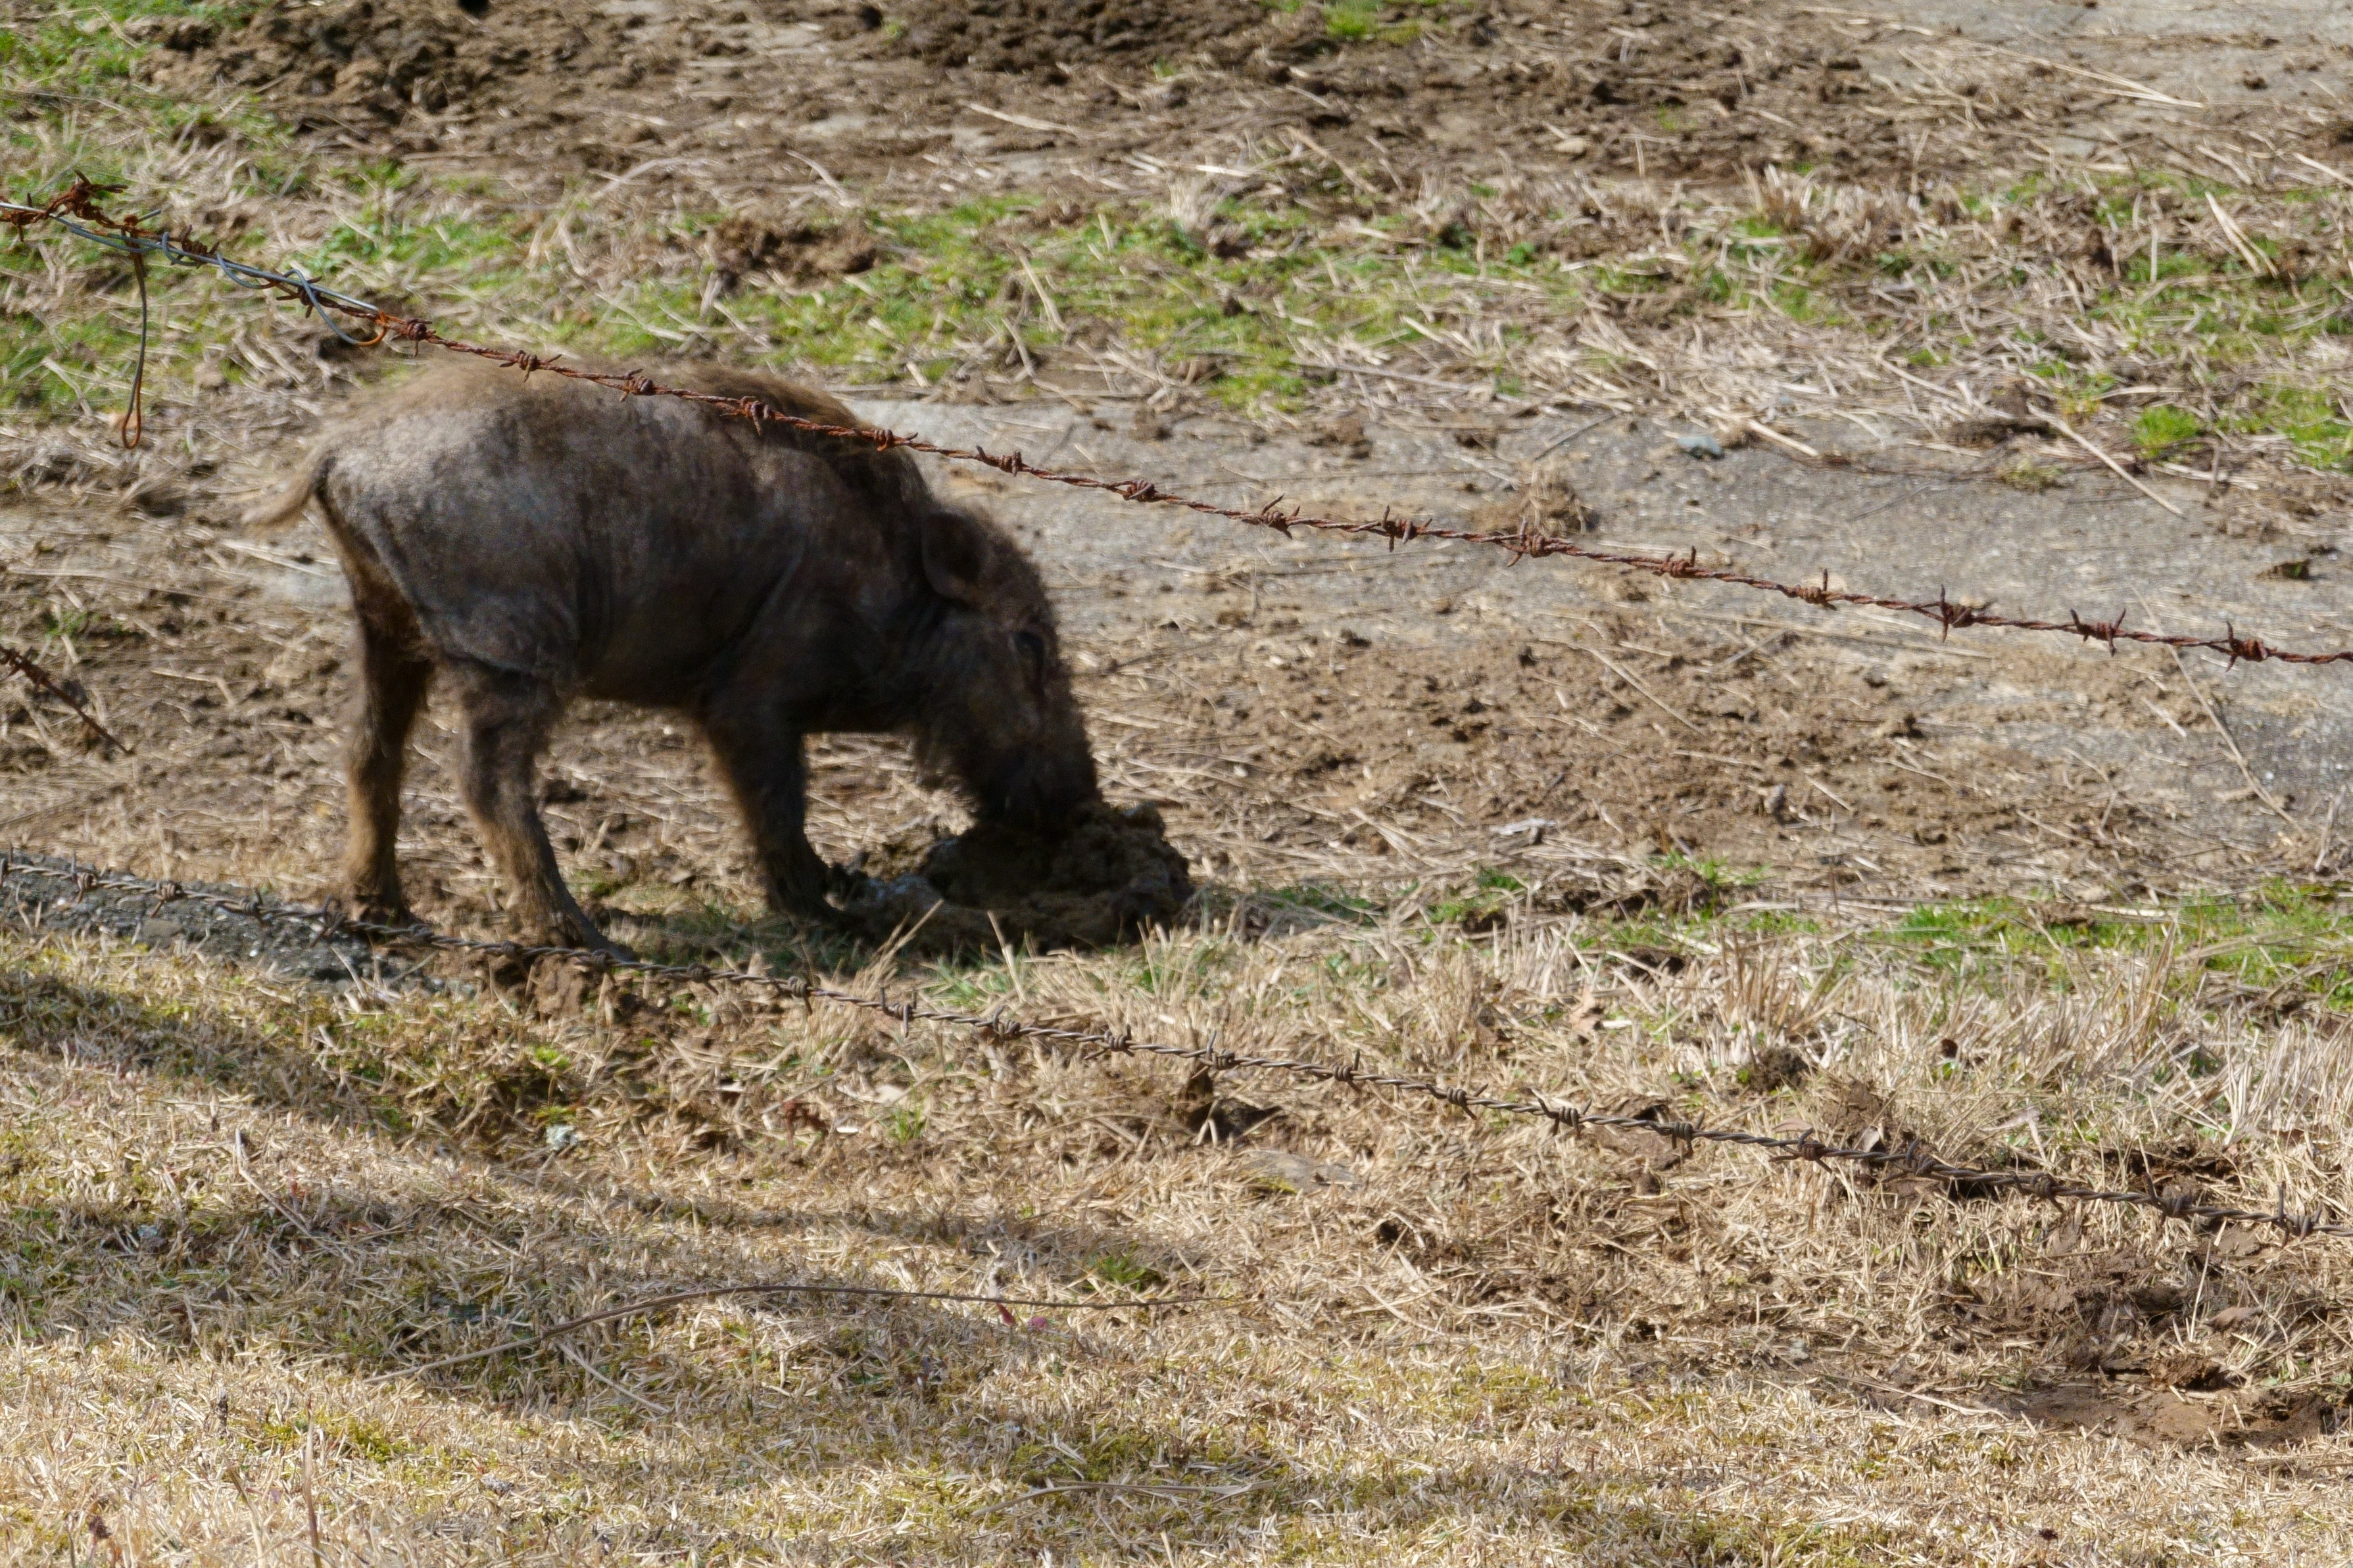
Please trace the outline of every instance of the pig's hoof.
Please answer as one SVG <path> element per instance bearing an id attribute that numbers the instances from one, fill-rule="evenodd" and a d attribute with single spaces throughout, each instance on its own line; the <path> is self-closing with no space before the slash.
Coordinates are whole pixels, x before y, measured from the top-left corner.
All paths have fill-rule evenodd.
<path id="1" fill-rule="evenodd" d="M 854 929 L 854 923 L 844 912 L 828 902 L 819 900 L 810 904 L 797 904 L 781 907 L 772 907 L 772 913 L 795 921 L 806 927 L 827 931 L 847 931 Z"/>
<path id="2" fill-rule="evenodd" d="M 828 900 L 828 893 L 848 900 L 864 894 L 874 886 L 871 877 L 845 867 L 827 865 L 822 880 L 816 889 L 803 885 L 789 892 L 771 891 L 766 903 L 770 915 L 822 929 L 839 929 L 843 921 L 842 911 Z"/>
<path id="3" fill-rule="evenodd" d="M 328 912 L 349 921 L 383 926 L 404 927 L 418 923 L 415 915 L 400 898 L 361 894 L 345 891 L 332 895 L 323 900 L 322 907 Z"/>

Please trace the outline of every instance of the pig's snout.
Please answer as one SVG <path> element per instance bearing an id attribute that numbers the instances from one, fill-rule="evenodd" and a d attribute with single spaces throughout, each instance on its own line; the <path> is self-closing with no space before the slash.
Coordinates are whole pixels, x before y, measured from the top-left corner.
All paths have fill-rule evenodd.
<path id="1" fill-rule="evenodd" d="M 1101 799 L 1094 763 L 1083 730 L 1073 716 L 1032 743 L 1014 747 L 981 776 L 970 781 L 981 817 L 1035 831 L 1054 831 L 1064 827 L 1080 809 Z"/>

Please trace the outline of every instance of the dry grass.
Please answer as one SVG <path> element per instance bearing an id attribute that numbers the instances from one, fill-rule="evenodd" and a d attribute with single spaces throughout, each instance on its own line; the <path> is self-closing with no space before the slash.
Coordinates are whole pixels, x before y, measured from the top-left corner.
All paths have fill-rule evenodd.
<path id="1" fill-rule="evenodd" d="M 5 938 L 8 1153 L 7 1551 L 55 1557 L 98 1516 L 131 1562 L 242 1563 L 301 1557 L 314 1502 L 329 1562 L 1117 1560 L 1770 1562 L 2324 1561 L 2344 1550 L 2328 1494 L 2348 1356 L 2339 1248 L 1864 1184 L 1731 1152 L 1577 1139 L 1284 1082 L 1220 1082 L 1211 1124 L 1273 1109 L 1235 1151 L 1191 1131 L 1204 1107 L 1175 1073 L 696 997 L 607 1026 L 484 995 L 322 994 L 77 939 Z M 2172 944 L 1926 968 L 1869 934 L 1684 941 L 1672 974 L 1608 959 L 1623 936 L 1577 921 L 1518 924 L 1481 943 L 1394 929 L 1247 941 L 1199 932 L 1124 955 L 1032 959 L 929 973 L 927 994 L 1329 1056 L 1626 1105 L 1658 1099 L 1723 1120 L 1917 1131 L 1947 1152 L 2121 1182 L 2116 1154 L 2255 1202 L 2343 1203 L 2337 1132 L 2352 1087 L 2334 1013 L 2269 1023 Z M 762 1278 L 1015 1292 L 1184 1291 L 1223 1304 L 1158 1314 L 1029 1314 L 909 1303 L 706 1303 L 416 1381 L 379 1374 L 669 1286 Z M 1345 1165 L 1355 1181 L 1296 1195 L 1251 1174 L 1269 1147 Z M 2142 1439 L 2072 1431 L 2089 1408 Z"/>
<path id="2" fill-rule="evenodd" d="M 2353 1380 L 2343 1247 L 1954 1194 L 1637 1139 L 1578 1138 L 1338 1090 L 1089 1060 L 721 996 L 518 996 L 457 972 L 443 990 L 323 987 L 75 935 L 0 931 L 0 1554 L 109 1564 L 850 1562 L 2337 1563 L 2347 1555 L 2339 1423 Z M 12 123 L 18 189 L 84 168 L 275 260 L 295 255 L 480 337 L 713 349 L 999 398 L 1075 385 L 1176 407 L 1219 395 L 1277 422 L 1352 407 L 1583 398 L 1704 419 L 1804 419 L 1858 447 L 1946 439 L 1954 421 L 2050 410 L 2146 464 L 2296 489 L 2295 464 L 2343 461 L 2345 195 L 2211 130 L 2170 174 L 2059 159 L 1989 188 L 1899 194 L 1778 172 L 1708 187 L 1586 164 L 1481 182 L 1338 161 L 1240 117 L 1185 160 L 1251 174 L 1143 174 L 1071 210 L 870 210 L 903 250 L 862 284 L 822 283 L 805 320 L 713 287 L 707 228 L 737 193 L 671 179 L 537 187 L 358 168 L 224 100 L 140 109 L 70 94 Z M 1121 952 L 908 968 L 733 923 L 749 891 L 720 801 L 655 722 L 586 724 L 555 758 L 586 797 L 551 809 L 573 870 L 665 951 L 765 949 L 944 1002 L 1383 1067 L 1759 1128 L 1925 1140 L 1956 1158 L 2346 1214 L 2346 949 L 2333 900 L 2088 925 L 2082 910 L 1920 908 L 1895 928 L 1694 912 L 1736 896 L 1715 868 L 1601 853 L 1560 832 L 1512 864 L 1565 900 L 1481 877 L 1496 847 L 1451 791 L 1530 795 L 1554 775 L 1365 779 L 1363 820 L 1237 749 L 1208 606 L 1155 664 L 1087 689 L 1150 716 L 1104 744 L 1113 790 L 1172 797 L 1217 895 L 1208 924 Z M 164 292 L 149 448 L 111 445 L 135 304 L 118 270 L 65 246 L 11 260 L 5 469 L 52 502 L 124 498 L 179 529 L 168 564 L 110 539 L 140 525 L 88 505 L 39 524 L 80 576 L 33 579 L 52 657 L 91 676 L 142 756 L 91 757 L 28 710 L 3 718 L 7 833 L 149 869 L 305 886 L 332 845 L 332 617 L 255 595 L 249 557 L 197 526 L 272 468 L 354 369 L 206 281 Z M 1214 1307 L 1021 1316 L 917 1302 L 710 1301 L 416 1379 L 400 1370 L 669 1286 L 778 1279 L 1054 1296 L 1205 1293 Z M 820 752 L 818 837 L 833 854 L 936 825 L 893 751 L 857 742 Z M 409 860 L 426 909 L 471 921 L 496 904 L 427 727 Z M 1250 646 L 1304 697 L 1345 682 L 1338 652 L 1303 633 Z M 2091 462 L 2081 449 L 2005 433 L 1978 471 L 2032 481 Z M 935 320 L 920 266 L 997 268 L 973 309 Z M 1270 1151 L 1345 1169 L 1302 1193 Z M 943 162 L 955 201 L 997 180 Z"/>

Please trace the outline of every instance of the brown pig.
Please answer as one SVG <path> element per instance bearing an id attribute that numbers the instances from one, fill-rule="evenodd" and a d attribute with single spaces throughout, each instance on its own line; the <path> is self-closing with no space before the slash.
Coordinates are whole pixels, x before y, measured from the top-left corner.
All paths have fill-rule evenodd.
<path id="1" fill-rule="evenodd" d="M 683 712 L 701 727 L 751 830 L 772 908 L 823 919 L 828 871 L 806 837 L 804 736 L 819 731 L 909 733 L 926 773 L 959 783 L 980 820 L 1049 830 L 1099 796 L 1095 766 L 1057 641 L 1053 610 L 1032 563 L 1000 527 L 934 497 L 909 455 L 751 422 L 676 398 L 626 395 L 576 381 L 452 362 L 418 375 L 372 403 L 324 440 L 291 488 L 247 514 L 248 527 L 285 521 L 315 498 L 342 559 L 357 619 L 358 712 L 346 759 L 351 817 L 343 892 L 356 913 L 405 917 L 395 853 L 406 736 L 438 671 L 462 711 L 464 798 L 533 939 L 612 948 L 565 889 L 536 805 L 533 768 L 554 723 L 575 697 L 604 699 Z M 686 363 L 658 367 L 655 379 L 847 426 L 859 421 L 833 399 L 770 375 Z"/>

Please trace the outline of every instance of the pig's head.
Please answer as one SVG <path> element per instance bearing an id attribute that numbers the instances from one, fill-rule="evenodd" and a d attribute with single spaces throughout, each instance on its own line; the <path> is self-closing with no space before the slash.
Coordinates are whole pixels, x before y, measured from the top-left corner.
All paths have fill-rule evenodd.
<path id="1" fill-rule="evenodd" d="M 1032 563 L 1003 531 L 969 512 L 937 504 L 923 518 L 921 533 L 921 574 L 934 601 L 906 654 L 902 679 L 923 773 L 960 783 L 982 820 L 1030 828 L 1058 828 L 1079 806 L 1101 798 L 1094 763 L 1059 645 L 1052 607 Z"/>

